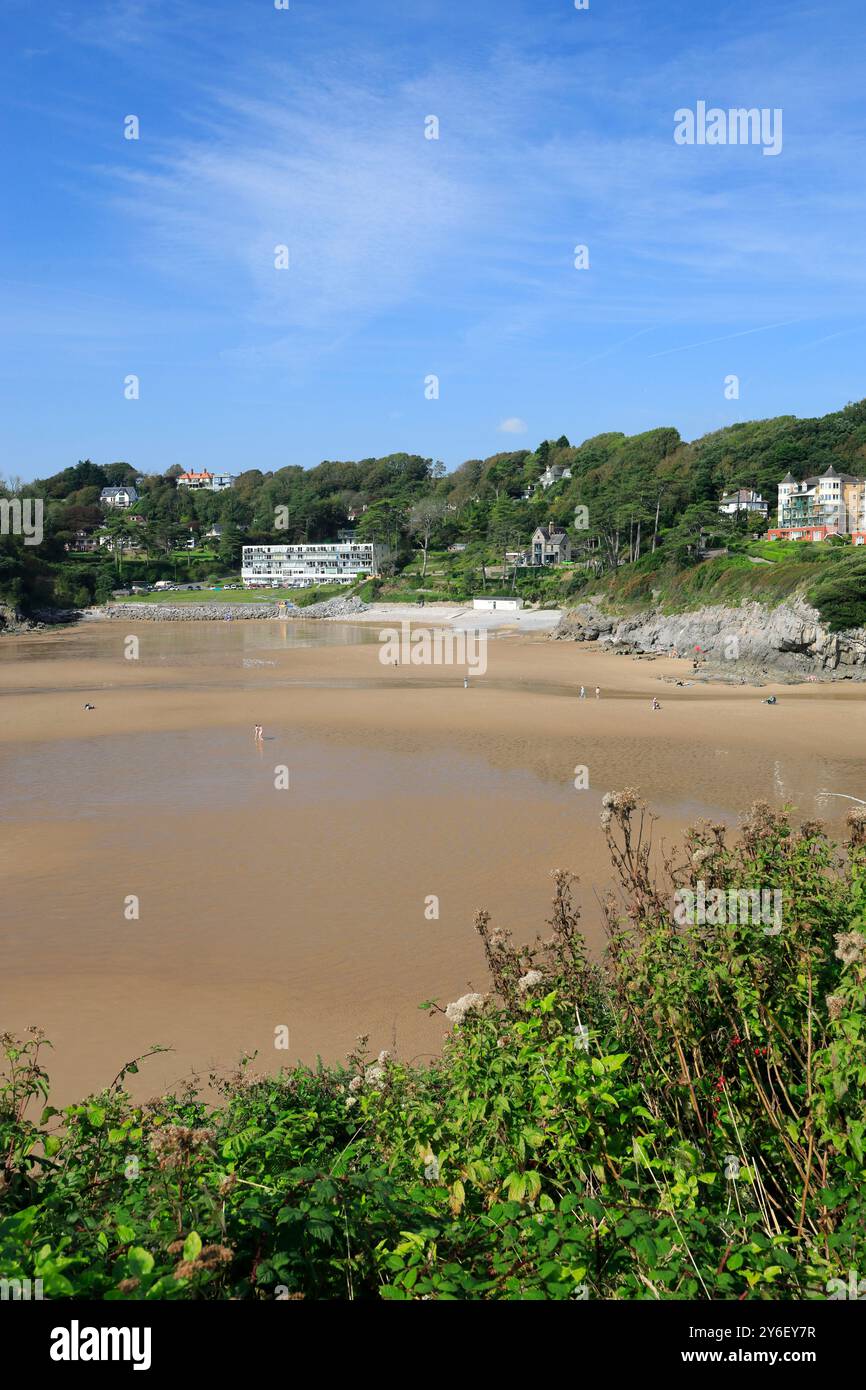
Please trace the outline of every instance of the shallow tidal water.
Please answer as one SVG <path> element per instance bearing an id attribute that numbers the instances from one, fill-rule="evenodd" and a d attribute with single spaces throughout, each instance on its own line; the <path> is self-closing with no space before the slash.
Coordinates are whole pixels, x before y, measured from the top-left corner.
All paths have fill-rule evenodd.
<path id="1" fill-rule="evenodd" d="M 342 1058 L 361 1033 L 409 1058 L 438 1050 L 442 1026 L 417 1006 L 432 997 L 443 1003 L 487 982 L 472 915 L 481 906 L 525 940 L 544 930 L 554 867 L 580 872 L 587 931 L 595 949 L 601 946 L 599 897 L 611 879 L 598 817 L 603 790 L 638 780 L 661 818 L 657 834 L 669 838 L 699 814 L 731 820 L 759 795 L 815 815 L 821 786 L 854 786 L 861 760 L 812 748 L 742 752 L 733 722 L 697 749 L 674 747 L 659 720 L 650 739 L 634 726 L 633 701 L 646 699 L 625 680 L 632 667 L 619 663 L 624 689 L 607 687 L 592 735 L 581 735 L 572 684 L 529 643 L 490 668 L 487 686 L 464 697 L 452 671 L 386 672 L 369 649 L 375 630 L 334 624 L 227 622 L 141 625 L 143 653 L 132 671 L 119 654 L 123 633 L 116 623 L 0 645 L 0 1027 L 13 1030 L 38 1023 L 53 1040 L 54 1103 L 69 1101 L 108 1082 L 124 1062 L 158 1042 L 175 1050 L 146 1064 L 136 1084 L 147 1095 L 190 1075 L 229 1069 L 242 1052 L 257 1052 L 263 1070 L 295 1059 Z M 82 711 L 85 698 L 97 705 L 71 736 L 57 727 L 56 709 Z M 268 709 L 263 743 L 252 741 L 250 716 L 258 692 Z M 575 737 L 549 731 L 541 704 L 574 720 Z M 423 714 L 454 700 L 454 720 L 433 726 Z M 590 787 L 577 794 L 573 768 L 591 765 Z M 318 701 L 328 696 L 335 714 L 312 728 Z M 479 736 L 460 716 L 490 708 Z M 220 701 L 220 722 L 201 717 L 204 698 Z M 289 1028 L 290 1052 L 274 1052 L 275 1029 Z M 373 701 L 365 728 L 356 722 L 358 702 Z M 418 725 L 397 724 L 415 700 Z"/>

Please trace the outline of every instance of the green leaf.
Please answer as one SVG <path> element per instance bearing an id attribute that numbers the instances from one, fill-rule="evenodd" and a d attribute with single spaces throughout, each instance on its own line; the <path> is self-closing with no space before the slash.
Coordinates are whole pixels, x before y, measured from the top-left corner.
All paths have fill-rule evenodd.
<path id="1" fill-rule="evenodd" d="M 603 1059 L 604 1065 L 608 1071 L 615 1071 L 622 1067 L 630 1054 L 627 1053 L 607 1055 Z"/>
<path id="2" fill-rule="evenodd" d="M 92 1105 L 87 1107 L 86 1113 L 89 1124 L 95 1128 L 99 1128 L 103 1126 L 106 1118 L 105 1111 L 101 1106 Z"/>
<path id="3" fill-rule="evenodd" d="M 184 1242 L 183 1251 L 183 1259 L 190 1262 L 195 1261 L 200 1253 L 202 1248 L 202 1242 L 201 1238 L 196 1231 L 191 1231 Z"/>
<path id="4" fill-rule="evenodd" d="M 647 1264 L 651 1265 L 656 1261 L 658 1253 L 658 1248 L 656 1243 L 651 1237 L 644 1235 L 640 1235 L 631 1243 L 635 1250 Z"/>
<path id="5" fill-rule="evenodd" d="M 524 1175 L 524 1189 L 529 1200 L 535 1200 L 541 1191 L 542 1181 L 540 1174 L 533 1170 L 529 1170 Z"/>
<path id="6" fill-rule="evenodd" d="M 141 1246 L 130 1248 L 127 1257 L 127 1262 L 131 1273 L 139 1277 L 149 1274 L 154 1266 L 154 1256 Z"/>

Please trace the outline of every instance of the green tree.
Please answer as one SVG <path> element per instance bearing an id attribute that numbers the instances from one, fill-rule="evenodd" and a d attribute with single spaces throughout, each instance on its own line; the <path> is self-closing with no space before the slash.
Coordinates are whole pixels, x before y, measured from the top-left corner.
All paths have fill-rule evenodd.
<path id="1" fill-rule="evenodd" d="M 409 530 L 411 534 L 417 536 L 421 542 L 423 553 L 422 578 L 426 576 L 429 546 L 431 537 L 444 520 L 447 513 L 446 503 L 443 498 L 433 496 L 421 500 L 414 505 L 409 515 Z"/>
<path id="2" fill-rule="evenodd" d="M 239 529 L 232 521 L 224 523 L 219 543 L 218 552 L 220 562 L 230 569 L 236 568 L 239 563 L 243 538 Z"/>

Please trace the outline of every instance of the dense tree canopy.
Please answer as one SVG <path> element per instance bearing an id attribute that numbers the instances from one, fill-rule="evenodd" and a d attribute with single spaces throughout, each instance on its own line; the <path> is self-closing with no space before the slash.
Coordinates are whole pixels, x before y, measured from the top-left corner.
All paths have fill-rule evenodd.
<path id="1" fill-rule="evenodd" d="M 489 560 L 502 559 L 506 551 L 526 545 L 537 524 L 551 522 L 569 529 L 577 552 L 603 570 L 638 561 L 662 548 L 675 563 L 690 564 L 701 527 L 733 528 L 718 519 L 717 502 L 722 490 L 754 485 L 774 509 L 777 484 L 789 469 L 798 479 L 833 466 L 840 472 L 866 473 L 866 404 L 865 400 L 818 419 L 777 418 L 736 424 L 687 443 L 673 427 L 664 426 L 633 436 L 611 431 L 572 445 L 566 435 L 542 441 L 535 449 L 501 452 L 484 459 L 470 459 L 448 473 L 439 461 L 403 452 L 357 461 L 326 460 L 308 470 L 293 464 L 272 472 L 239 468 L 232 489 L 216 493 L 177 487 L 178 464 L 142 477 L 125 461 L 99 466 L 87 459 L 24 487 L 16 479 L 0 493 L 41 498 L 45 504 L 46 542 L 28 551 L 14 534 L 0 537 L 0 597 L 31 593 L 77 532 L 95 530 L 103 524 L 98 495 L 105 485 L 136 483 L 140 496 L 132 511 L 139 540 L 149 552 L 168 554 L 179 538 L 204 534 L 215 524 L 223 527 L 221 558 L 235 565 L 242 541 L 300 542 L 332 538 L 340 528 L 353 524 L 360 536 L 380 540 L 394 548 L 398 568 L 417 544 L 424 550 L 457 542 L 486 544 Z M 546 468 L 569 472 L 547 489 L 538 484 Z"/>

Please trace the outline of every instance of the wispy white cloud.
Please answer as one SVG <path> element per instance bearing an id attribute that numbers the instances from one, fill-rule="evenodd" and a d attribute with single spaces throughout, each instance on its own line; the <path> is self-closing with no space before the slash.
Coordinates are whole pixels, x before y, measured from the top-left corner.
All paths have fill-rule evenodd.
<path id="1" fill-rule="evenodd" d="M 480 190 L 456 173 L 437 143 L 423 139 L 423 109 L 405 99 L 387 101 L 364 89 L 301 87 L 289 73 L 275 73 L 272 100 L 223 95 L 216 104 L 208 128 L 198 136 L 170 144 L 136 170 L 112 169 L 118 190 L 111 196 L 138 228 L 138 251 L 168 274 L 208 283 L 216 301 L 243 306 L 244 317 L 266 329 L 332 330 L 401 303 L 435 267 L 444 243 L 465 233 L 482 212 Z M 289 248 L 289 268 L 275 268 L 275 249 L 283 244 Z"/>
<path id="2" fill-rule="evenodd" d="M 177 27 L 178 16 L 164 0 L 102 0 L 96 4 L 91 4 L 86 8 L 77 5 L 74 10 L 59 8 L 53 16 L 54 24 L 69 36 L 70 41 L 120 53 L 130 48 L 143 46 L 165 32 L 166 28 Z"/>
<path id="3" fill-rule="evenodd" d="M 750 336 L 754 334 L 782 329 L 802 322 L 802 320 L 796 319 L 778 323 L 758 326 L 730 334 L 721 335 L 695 342 L 681 345 L 650 354 L 650 358 L 664 357 L 678 352 L 694 350 L 705 346 Z"/>
<path id="4" fill-rule="evenodd" d="M 345 65 L 312 64 L 299 81 L 297 66 L 239 63 L 230 87 L 191 93 L 185 135 L 137 148 L 138 168 L 112 168 L 110 198 L 134 227 L 133 254 L 206 296 L 234 318 L 235 338 L 224 350 L 237 360 L 315 352 L 402 309 L 431 325 L 441 312 L 458 316 L 451 361 L 497 335 L 543 337 L 546 328 L 577 324 L 732 323 L 792 319 L 792 310 L 850 313 L 853 295 L 866 290 L 866 269 L 845 231 L 845 219 L 866 215 L 866 195 L 849 182 L 857 135 L 839 136 L 832 147 L 807 117 L 811 95 L 800 58 L 786 59 L 753 24 L 748 35 L 707 51 L 682 49 L 656 70 L 646 71 L 624 97 L 621 68 L 596 52 L 580 72 L 587 103 L 573 110 L 574 64 L 553 53 L 523 55 L 502 45 L 471 65 L 454 56 L 410 77 L 391 75 L 379 57 L 359 52 L 347 81 Z M 766 103 L 787 105 L 785 154 L 769 162 L 754 148 L 684 148 L 673 145 L 673 111 L 695 97 L 754 103 L 766 92 Z M 578 274 L 570 265 L 575 242 L 590 244 L 592 270 Z M 440 139 L 424 139 L 424 118 L 434 112 L 440 120 Z M 290 270 L 274 269 L 274 247 L 290 247 Z M 534 110 L 502 96 L 516 92 L 533 92 Z M 560 102 L 571 111 L 567 129 L 555 118 Z M 777 60 L 768 83 L 765 57 L 772 50 Z M 813 81 L 826 94 L 826 73 Z M 825 211 L 841 199 L 833 219 Z"/>
<path id="5" fill-rule="evenodd" d="M 527 432 L 527 425 L 525 421 L 518 417 L 508 417 L 499 424 L 497 428 L 499 432 L 510 434 L 523 434 Z"/>

